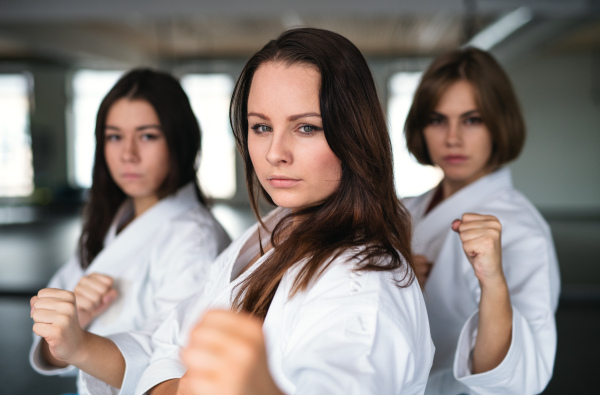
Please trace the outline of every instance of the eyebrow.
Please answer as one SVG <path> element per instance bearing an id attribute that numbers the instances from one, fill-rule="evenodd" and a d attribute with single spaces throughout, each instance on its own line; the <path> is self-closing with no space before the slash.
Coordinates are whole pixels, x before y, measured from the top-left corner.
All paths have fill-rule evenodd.
<path id="1" fill-rule="evenodd" d="M 471 110 L 466 112 L 462 114 L 460 114 L 460 117 L 466 117 L 479 113 L 479 111 L 475 109 L 476 110 Z M 433 111 L 432 114 L 433 115 L 441 117 L 447 117 L 446 115 L 435 111 Z"/>
<path id="2" fill-rule="evenodd" d="M 307 112 L 309 113 L 305 113 L 293 115 L 288 117 L 287 120 L 290 121 L 295 121 L 302 118 L 312 117 L 316 117 L 321 118 L 321 115 L 317 113 L 313 112 Z M 249 114 L 248 112 L 248 117 L 255 116 L 264 120 L 268 120 L 269 118 L 263 114 L 259 113 L 251 112 Z"/>
<path id="3" fill-rule="evenodd" d="M 161 131 L 162 131 L 162 127 L 159 125 L 154 124 L 151 124 L 147 125 L 143 125 L 136 128 L 135 131 L 144 131 L 148 129 L 157 129 Z M 115 126 L 110 125 L 106 125 L 104 130 L 109 130 L 120 131 L 121 129 Z"/>

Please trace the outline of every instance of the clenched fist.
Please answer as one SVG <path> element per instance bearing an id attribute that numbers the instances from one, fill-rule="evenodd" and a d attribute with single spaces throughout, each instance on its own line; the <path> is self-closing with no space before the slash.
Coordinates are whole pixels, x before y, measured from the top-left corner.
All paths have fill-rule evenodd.
<path id="1" fill-rule="evenodd" d="M 32 297 L 30 301 L 31 309 L 31 316 L 34 320 L 33 331 L 47 342 L 50 352 L 55 359 L 71 364 L 75 364 L 79 357 L 78 353 L 84 340 L 85 332 L 80 326 L 77 312 L 76 299 L 75 295 L 71 292 L 63 290 L 50 288 L 46 288 L 39 291 L 37 296 Z"/>
<path id="2" fill-rule="evenodd" d="M 498 219 L 494 216 L 469 213 L 464 213 L 461 220 L 454 220 L 452 224 L 452 229 L 458 233 L 462 242 L 463 249 L 469 261 L 473 267 L 475 274 L 481 284 L 484 285 L 505 281 L 502 266 L 501 233 L 502 227 Z"/>
<path id="3" fill-rule="evenodd" d="M 272 379 L 268 368 L 265 344 L 261 321 L 246 314 L 227 311 L 215 310 L 207 312 L 191 333 L 189 346 L 182 352 L 182 358 L 188 369 L 184 376 L 180 379 L 177 393 L 181 395 L 201 394 L 206 395 L 257 395 L 282 394 Z"/>
<path id="4" fill-rule="evenodd" d="M 112 277 L 98 273 L 93 273 L 89 275 L 82 277 L 74 290 L 76 301 L 80 326 L 85 329 L 90 324 L 92 320 L 103 312 L 115 301 L 118 296 L 117 290 L 113 287 L 114 281 Z"/>

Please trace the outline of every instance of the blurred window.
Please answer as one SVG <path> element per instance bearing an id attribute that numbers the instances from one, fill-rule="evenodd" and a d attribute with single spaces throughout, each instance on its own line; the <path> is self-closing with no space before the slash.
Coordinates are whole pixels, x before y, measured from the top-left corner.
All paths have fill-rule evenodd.
<path id="1" fill-rule="evenodd" d="M 123 71 L 80 70 L 74 73 L 72 84 L 73 91 L 72 114 L 72 137 L 71 144 L 72 148 L 70 170 L 75 183 L 78 187 L 90 188 L 92 180 L 92 171 L 95 149 L 95 132 L 96 116 L 101 102 L 104 97 L 122 75 Z"/>
<path id="2" fill-rule="evenodd" d="M 422 72 L 401 72 L 393 75 L 389 82 L 390 94 L 388 105 L 388 114 L 394 159 L 394 168 L 396 191 L 400 197 L 415 196 L 423 193 L 437 185 L 444 175 L 438 167 L 420 165 L 413 156 L 408 152 L 404 135 L 404 124 L 413 99 L 413 95 L 421 78 Z"/>
<path id="3" fill-rule="evenodd" d="M 34 187 L 31 142 L 29 126 L 29 89 L 28 78 L 22 74 L 2 74 L 0 78 L 0 197 L 15 197 L 31 195 Z"/>
<path id="4" fill-rule="evenodd" d="M 234 85 L 233 79 L 228 74 L 189 74 L 181 78 L 181 83 L 189 98 L 193 110 L 199 121 L 202 133 L 202 148 L 199 172 L 199 178 L 202 189 L 209 196 L 213 198 L 224 199 L 232 198 L 236 192 L 235 155 L 235 144 L 229 122 L 229 104 Z"/>

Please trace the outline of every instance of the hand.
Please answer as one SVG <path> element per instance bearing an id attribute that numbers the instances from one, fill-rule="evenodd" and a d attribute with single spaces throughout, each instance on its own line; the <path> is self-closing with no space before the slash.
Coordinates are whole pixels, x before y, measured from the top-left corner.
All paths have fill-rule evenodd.
<path id="1" fill-rule="evenodd" d="M 115 301 L 118 296 L 118 291 L 113 286 L 114 281 L 112 277 L 98 273 L 93 273 L 89 275 L 82 277 L 74 290 L 78 312 L 79 321 L 81 328 L 87 328 L 91 321 L 107 309 Z"/>
<path id="2" fill-rule="evenodd" d="M 452 229 L 458 233 L 462 242 L 463 249 L 469 261 L 473 266 L 475 274 L 482 286 L 491 283 L 505 282 L 502 266 L 501 245 L 501 235 L 502 227 L 498 219 L 495 216 L 466 213 L 462 215 L 462 220 L 455 220 L 452 224 Z"/>
<path id="3" fill-rule="evenodd" d="M 282 394 L 272 379 L 268 368 L 264 336 L 262 330 L 262 322 L 248 314 L 217 310 L 208 311 L 191 333 L 189 346 L 182 352 L 182 358 L 188 369 L 179 382 L 177 394 L 230 395 L 259 395 Z"/>
<path id="4" fill-rule="evenodd" d="M 84 341 L 85 331 L 81 329 L 78 319 L 75 295 L 71 292 L 58 289 L 47 288 L 39 291 L 37 296 L 32 297 L 30 301 L 31 309 L 31 316 L 35 322 L 33 326 L 33 332 L 42 337 L 47 343 L 52 357 L 58 360 L 71 364 L 75 364 L 79 357 L 79 353 L 82 349 L 82 345 Z"/>
<path id="5" fill-rule="evenodd" d="M 427 258 L 423 255 L 414 255 L 413 257 L 415 269 L 415 273 L 420 284 L 422 288 L 424 287 L 432 268 L 433 263 L 427 261 Z"/>

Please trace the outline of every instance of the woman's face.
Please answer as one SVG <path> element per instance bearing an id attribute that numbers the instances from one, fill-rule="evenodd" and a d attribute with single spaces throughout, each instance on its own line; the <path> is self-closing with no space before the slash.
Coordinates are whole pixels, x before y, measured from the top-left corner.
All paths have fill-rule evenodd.
<path id="1" fill-rule="evenodd" d="M 112 178 L 125 194 L 135 199 L 153 199 L 158 200 L 157 192 L 164 181 L 169 171 L 169 150 L 157 115 L 152 105 L 144 100 L 131 100 L 123 98 L 115 102 L 110 108 L 106 118 L 104 155 Z"/>
<path id="2" fill-rule="evenodd" d="M 487 165 L 492 152 L 492 143 L 491 134 L 482 119 L 476 105 L 473 86 L 468 81 L 460 80 L 449 86 L 442 95 L 435 109 L 431 115 L 429 123 L 424 130 L 424 134 L 429 154 L 432 162 L 444 171 L 444 181 L 453 184 L 455 190 L 463 187 L 489 173 L 490 169 Z"/>
<path id="3" fill-rule="evenodd" d="M 341 162 L 331 150 L 324 135 L 319 102 L 320 74 L 316 68 L 305 65 L 288 65 L 278 62 L 268 62 L 261 65 L 254 74 L 248 100 L 248 150 L 258 179 L 277 206 L 293 209 L 300 209 L 318 204 L 331 195 L 339 187 L 341 175 Z"/>

